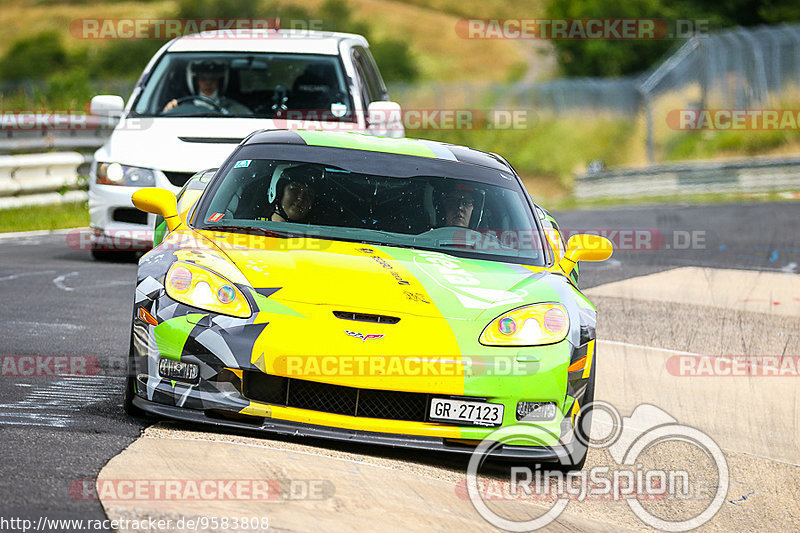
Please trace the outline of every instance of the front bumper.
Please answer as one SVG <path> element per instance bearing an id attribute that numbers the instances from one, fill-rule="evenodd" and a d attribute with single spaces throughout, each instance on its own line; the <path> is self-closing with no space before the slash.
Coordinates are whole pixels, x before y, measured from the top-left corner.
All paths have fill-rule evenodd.
<path id="1" fill-rule="evenodd" d="M 210 412 L 166 405 L 148 401 L 136 396 L 133 401 L 135 406 L 150 414 L 172 419 L 216 426 L 248 430 L 293 437 L 330 439 L 335 441 L 384 446 L 403 449 L 410 449 L 463 454 L 471 454 L 476 446 L 458 442 L 454 439 L 383 433 L 328 427 L 281 420 L 252 418 L 249 422 L 215 416 L 211 416 Z M 573 445 L 566 444 L 554 447 L 541 447 L 502 445 L 497 447 L 489 454 L 491 458 L 497 459 L 551 462 L 566 462 L 574 452 Z"/>
<path id="2" fill-rule="evenodd" d="M 582 388 L 573 387 L 573 373 L 567 374 L 569 360 L 586 354 L 587 346 L 576 349 L 566 339 L 561 343 L 535 348 L 542 361 L 522 363 L 523 374 L 511 375 L 495 372 L 478 375 L 465 366 L 463 373 L 445 378 L 410 376 L 400 381 L 384 376 L 337 376 L 326 383 L 325 377 L 290 373 L 284 377 L 264 362 L 262 348 L 254 348 L 266 327 L 278 328 L 281 316 L 271 312 L 269 321 L 259 320 L 259 313 L 247 319 L 220 316 L 190 308 L 171 300 L 164 292 L 162 283 L 149 276 L 137 286 L 137 307 L 142 306 L 158 318 L 159 325 L 151 326 L 135 316 L 132 360 L 136 394 L 135 405 L 150 413 L 177 419 L 286 435 L 326 438 L 342 441 L 438 451 L 471 453 L 477 444 L 497 429 L 517 425 L 517 401 L 554 401 L 559 409 L 552 420 L 523 422 L 525 427 L 518 439 L 511 439 L 493 454 L 505 457 L 550 462 L 572 455 L 574 417 L 583 395 Z M 363 390 L 388 393 L 379 403 L 393 409 L 406 405 L 407 395 L 469 399 L 504 404 L 502 426 L 472 426 L 432 421 L 429 416 L 430 404 L 410 417 L 378 414 L 375 410 L 338 410 L 341 389 L 332 392 L 331 388 L 357 390 L 356 403 L 365 398 Z M 269 385 L 267 394 L 249 387 L 253 375 L 315 384 L 313 396 L 337 404 L 336 409 L 294 397 L 302 387 L 289 384 L 286 388 Z M 159 364 L 162 358 L 198 365 L 200 382 L 191 384 L 160 377 Z M 141 268 L 162 271 L 163 265 L 156 265 L 157 251 L 142 258 Z M 500 362 L 507 361 L 507 350 L 483 347 L 486 355 L 504 353 Z M 304 309 L 304 316 L 291 319 L 304 322 L 314 320 L 314 310 Z M 261 351 L 262 358 L 252 357 Z"/>
<path id="3" fill-rule="evenodd" d="M 153 243 L 153 228 L 156 217 L 152 214 L 141 213 L 133 205 L 131 196 L 139 187 L 100 184 L 96 183 L 95 164 L 93 163 L 90 173 L 89 204 L 90 226 L 93 230 L 91 238 L 92 249 L 123 250 L 149 250 Z M 171 184 L 160 171 L 155 171 L 156 177 L 155 186 L 176 193 L 180 190 Z"/>

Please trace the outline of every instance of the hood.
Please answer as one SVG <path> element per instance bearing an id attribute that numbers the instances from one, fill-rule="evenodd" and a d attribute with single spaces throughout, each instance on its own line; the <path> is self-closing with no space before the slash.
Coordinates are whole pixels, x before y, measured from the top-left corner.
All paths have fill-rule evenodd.
<path id="1" fill-rule="evenodd" d="M 226 265 L 207 265 L 224 275 L 231 266 L 255 289 L 268 289 L 269 298 L 289 305 L 293 302 L 329 306 L 335 311 L 392 314 L 402 313 L 428 317 L 442 317 L 451 319 L 474 320 L 485 314 L 491 318 L 509 309 L 538 301 L 559 301 L 558 284 L 566 283 L 563 276 L 553 275 L 546 269 L 492 261 L 461 258 L 439 252 L 308 238 L 281 239 L 257 236 L 201 231 L 224 255 Z"/>
<path id="2" fill-rule="evenodd" d="M 322 122 L 275 120 L 259 118 L 221 118 L 195 117 L 141 118 L 129 117 L 121 120 L 113 132 L 109 140 L 96 154 L 97 160 L 110 160 L 129 165 L 178 172 L 191 172 L 220 166 L 241 140 L 254 131 L 261 129 L 323 129 Z M 215 142 L 202 142 L 203 139 L 218 140 Z M 340 127 L 347 128 L 349 123 L 341 123 Z"/>

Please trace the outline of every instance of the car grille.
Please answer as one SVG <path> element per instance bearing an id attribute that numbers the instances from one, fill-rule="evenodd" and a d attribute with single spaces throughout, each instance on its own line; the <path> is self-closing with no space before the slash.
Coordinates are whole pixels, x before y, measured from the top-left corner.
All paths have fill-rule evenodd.
<path id="1" fill-rule="evenodd" d="M 249 399 L 260 402 L 316 411 L 359 417 L 426 422 L 430 394 L 354 388 L 291 378 L 286 378 L 247 370 L 244 374 L 243 387 L 243 395 Z"/>
<path id="2" fill-rule="evenodd" d="M 182 187 L 195 173 L 186 172 L 162 171 L 172 185 L 178 187 Z"/>
<path id="3" fill-rule="evenodd" d="M 148 223 L 147 218 L 147 213 L 133 208 L 118 208 L 113 211 L 112 217 L 114 221 L 128 223 L 145 225 Z"/>
<path id="4" fill-rule="evenodd" d="M 359 313 L 342 311 L 333 311 L 334 316 L 341 319 L 356 321 L 382 323 L 395 324 L 399 322 L 400 318 L 391 316 L 383 315 Z"/>

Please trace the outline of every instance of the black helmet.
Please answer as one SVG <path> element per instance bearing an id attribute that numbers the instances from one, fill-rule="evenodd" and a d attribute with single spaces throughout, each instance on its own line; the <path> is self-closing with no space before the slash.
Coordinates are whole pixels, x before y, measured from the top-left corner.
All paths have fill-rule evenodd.
<path id="1" fill-rule="evenodd" d="M 205 60 L 194 64 L 192 69 L 195 74 L 207 74 L 216 75 L 220 77 L 224 76 L 225 72 L 225 66 L 221 63 L 209 60 Z"/>
<path id="2" fill-rule="evenodd" d="M 485 191 L 475 186 L 471 182 L 458 181 L 451 179 L 438 180 L 438 182 L 433 187 L 434 226 L 444 226 L 446 218 L 446 203 L 448 196 L 457 195 L 463 199 L 468 199 L 472 200 L 473 208 L 473 213 L 469 222 L 469 227 L 476 228 L 481 224 L 483 218 L 485 202 Z"/>
<path id="3" fill-rule="evenodd" d="M 303 184 L 309 187 L 311 193 L 315 195 L 314 183 L 323 176 L 323 169 L 321 166 L 312 164 L 301 164 L 283 169 L 279 177 L 271 182 L 268 191 L 267 200 L 273 207 L 273 209 L 285 219 L 289 219 L 285 212 L 281 203 L 285 187 L 290 183 L 296 183 Z"/>

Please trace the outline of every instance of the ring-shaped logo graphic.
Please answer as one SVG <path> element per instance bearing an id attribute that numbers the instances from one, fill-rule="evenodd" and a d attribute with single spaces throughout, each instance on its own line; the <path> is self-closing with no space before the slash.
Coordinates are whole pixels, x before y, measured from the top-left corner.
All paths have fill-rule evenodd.
<path id="1" fill-rule="evenodd" d="M 471 455 L 467 470 L 466 484 L 468 497 L 476 510 L 483 519 L 496 527 L 512 532 L 525 532 L 541 528 L 551 523 L 558 518 L 570 502 L 568 496 L 556 500 L 551 508 L 544 514 L 531 520 L 521 521 L 509 520 L 498 515 L 487 506 L 480 492 L 477 481 L 479 468 L 496 448 L 509 441 L 526 441 L 530 445 L 552 450 L 558 449 L 544 444 L 542 439 L 530 433 L 528 426 L 514 425 L 499 428 L 484 438 Z M 564 456 L 569 452 L 565 448 L 561 447 Z"/>
<path id="2" fill-rule="evenodd" d="M 614 460 L 621 466 L 634 466 L 640 455 L 653 446 L 666 442 L 684 442 L 701 449 L 715 464 L 718 476 L 714 498 L 702 512 L 686 520 L 668 521 L 653 515 L 636 498 L 626 498 L 626 502 L 635 515 L 645 524 L 654 528 L 671 532 L 682 532 L 697 528 L 711 520 L 724 504 L 730 480 L 727 461 L 720 447 L 706 434 L 695 428 L 679 424 L 663 410 L 648 404 L 639 405 L 631 417 L 622 418 L 616 408 L 607 402 L 597 401 L 583 407 L 584 413 L 605 414 L 611 419 L 603 424 L 610 430 L 597 439 L 597 431 L 588 439 L 582 438 L 580 430 L 575 432 L 578 443 L 585 446 L 598 449 L 625 446 L 623 442 L 627 443 L 627 449 Z M 555 500 L 551 508 L 541 516 L 525 521 L 509 520 L 500 516 L 486 505 L 477 483 L 478 470 L 492 452 L 505 443 L 513 440 L 515 445 L 523 442 L 546 451 L 554 452 L 562 466 L 569 460 L 569 449 L 561 443 L 555 447 L 547 445 L 525 425 L 513 425 L 499 428 L 484 438 L 471 455 L 467 470 L 467 494 L 475 509 L 484 520 L 498 528 L 513 532 L 523 532 L 541 528 L 555 521 L 566 508 L 570 500 L 568 494 Z M 644 407 L 664 415 L 670 422 L 658 423 L 646 428 L 625 428 L 626 424 Z M 631 439 L 620 439 L 626 431 L 634 431 L 637 435 Z"/>

